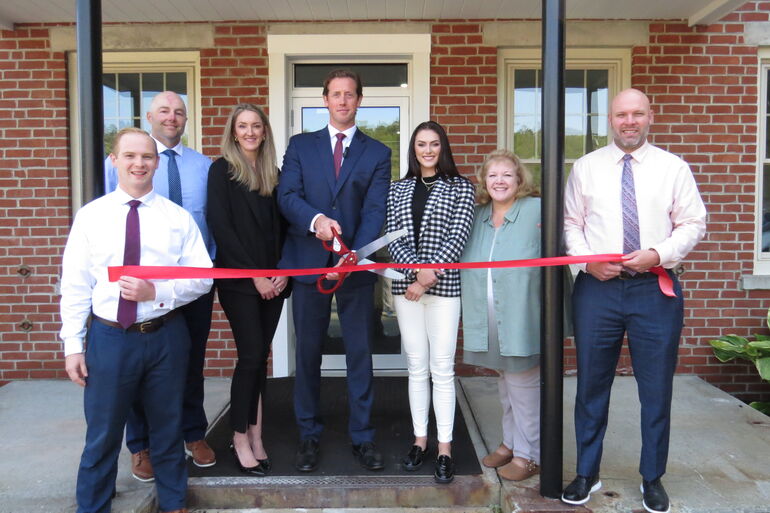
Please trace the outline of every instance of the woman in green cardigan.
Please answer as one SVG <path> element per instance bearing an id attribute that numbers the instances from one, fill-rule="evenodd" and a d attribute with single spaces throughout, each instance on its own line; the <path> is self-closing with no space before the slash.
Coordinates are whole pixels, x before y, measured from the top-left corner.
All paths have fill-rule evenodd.
<path id="1" fill-rule="evenodd" d="M 540 341 L 541 273 L 539 267 L 461 270 L 464 362 L 500 371 L 499 386 L 500 398 L 503 409 L 503 440 L 499 447 L 481 460 L 485 466 L 497 468 L 500 476 L 509 480 L 520 481 L 539 473 L 540 445 L 539 419 L 540 405 Z M 477 206 L 471 234 L 461 261 L 493 261 L 536 258 L 540 257 L 540 230 L 541 212 L 539 194 L 531 174 L 514 153 L 497 149 L 488 156 L 478 174 Z"/>

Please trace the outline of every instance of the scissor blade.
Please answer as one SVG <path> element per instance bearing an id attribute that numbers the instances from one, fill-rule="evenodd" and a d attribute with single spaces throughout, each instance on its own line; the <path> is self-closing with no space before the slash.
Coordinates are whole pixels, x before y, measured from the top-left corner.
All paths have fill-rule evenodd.
<path id="1" fill-rule="evenodd" d="M 362 258 L 367 257 L 378 250 L 386 246 L 395 240 L 406 234 L 407 230 L 403 228 L 395 231 L 390 232 L 358 249 L 356 252 L 360 262 Z"/>
<path id="2" fill-rule="evenodd" d="M 369 271 L 383 276 L 389 278 L 402 280 L 406 277 L 401 273 L 393 269 L 388 268 L 386 269 L 374 269 Z M 358 259 L 357 265 L 363 265 L 371 264 L 376 263 L 366 258 Z"/>

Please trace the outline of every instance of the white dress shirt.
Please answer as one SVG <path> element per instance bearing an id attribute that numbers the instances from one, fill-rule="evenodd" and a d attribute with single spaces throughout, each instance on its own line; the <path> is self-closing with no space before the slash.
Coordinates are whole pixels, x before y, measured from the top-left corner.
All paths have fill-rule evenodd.
<path id="1" fill-rule="evenodd" d="M 108 282 L 108 266 L 123 266 L 126 218 L 130 208 L 128 204 L 133 198 L 119 187 L 114 191 L 81 207 L 75 217 L 63 255 L 60 310 L 62 319 L 61 338 L 64 342 L 65 355 L 82 352 L 86 333 L 86 322 L 90 313 L 110 321 L 116 321 L 120 293 L 117 282 Z M 169 200 L 152 191 L 139 199 L 142 204 L 138 207 L 141 246 L 140 265 L 212 267 L 212 263 L 197 225 L 189 213 Z M 194 300 L 211 289 L 212 279 L 180 279 L 176 280 L 153 280 L 156 296 L 154 301 L 142 301 L 137 304 L 137 322 L 143 322 L 163 315 Z"/>
<path id="2" fill-rule="evenodd" d="M 681 158 L 646 142 L 631 154 L 639 223 L 641 249 L 655 249 L 660 257 L 660 265 L 668 269 L 676 266 L 703 237 L 706 229 L 706 210 L 690 168 Z M 584 255 L 623 252 L 623 229 L 621 185 L 624 152 L 614 142 L 577 160 L 568 179 L 565 193 L 564 230 L 566 248 L 569 255 Z M 581 264 L 581 269 L 585 270 L 585 264 Z"/>

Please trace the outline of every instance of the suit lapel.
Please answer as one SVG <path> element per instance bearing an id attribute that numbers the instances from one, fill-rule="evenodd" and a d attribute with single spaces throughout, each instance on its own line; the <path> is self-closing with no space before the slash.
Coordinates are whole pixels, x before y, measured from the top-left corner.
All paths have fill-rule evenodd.
<path id="1" fill-rule="evenodd" d="M 336 196 L 336 181 L 334 169 L 334 164 L 328 127 L 324 127 L 324 128 L 316 132 L 316 142 L 319 159 L 319 165 L 320 171 L 325 178 L 333 194 Z"/>
<path id="2" fill-rule="evenodd" d="M 357 128 L 347 152 L 347 156 L 343 160 L 339 177 L 336 181 L 334 192 L 334 197 L 338 194 L 340 190 L 352 173 L 358 161 L 364 153 L 367 143 L 367 138 L 360 129 Z M 333 158 L 332 161 L 332 176 L 334 176 L 333 167 Z"/>

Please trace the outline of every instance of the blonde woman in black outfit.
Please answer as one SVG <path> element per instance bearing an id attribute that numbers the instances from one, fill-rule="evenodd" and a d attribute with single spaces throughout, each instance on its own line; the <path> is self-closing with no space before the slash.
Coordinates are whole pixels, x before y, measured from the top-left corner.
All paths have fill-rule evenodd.
<path id="1" fill-rule="evenodd" d="M 285 231 L 285 223 L 278 210 L 275 195 L 278 176 L 273 138 L 268 118 L 261 109 L 251 104 L 240 104 L 234 108 L 227 121 L 221 147 L 223 156 L 211 165 L 208 182 L 208 221 L 217 246 L 216 266 L 224 268 L 248 268 L 275 269 L 279 258 Z M 266 383 L 267 361 L 284 300 L 289 294 L 287 277 L 216 280 L 219 300 L 231 326 L 237 350 L 238 358 L 231 384 L 230 420 L 233 431 L 233 451 L 240 470 L 251 475 L 263 475 L 270 470 L 270 462 L 262 443 L 262 394 Z"/>

